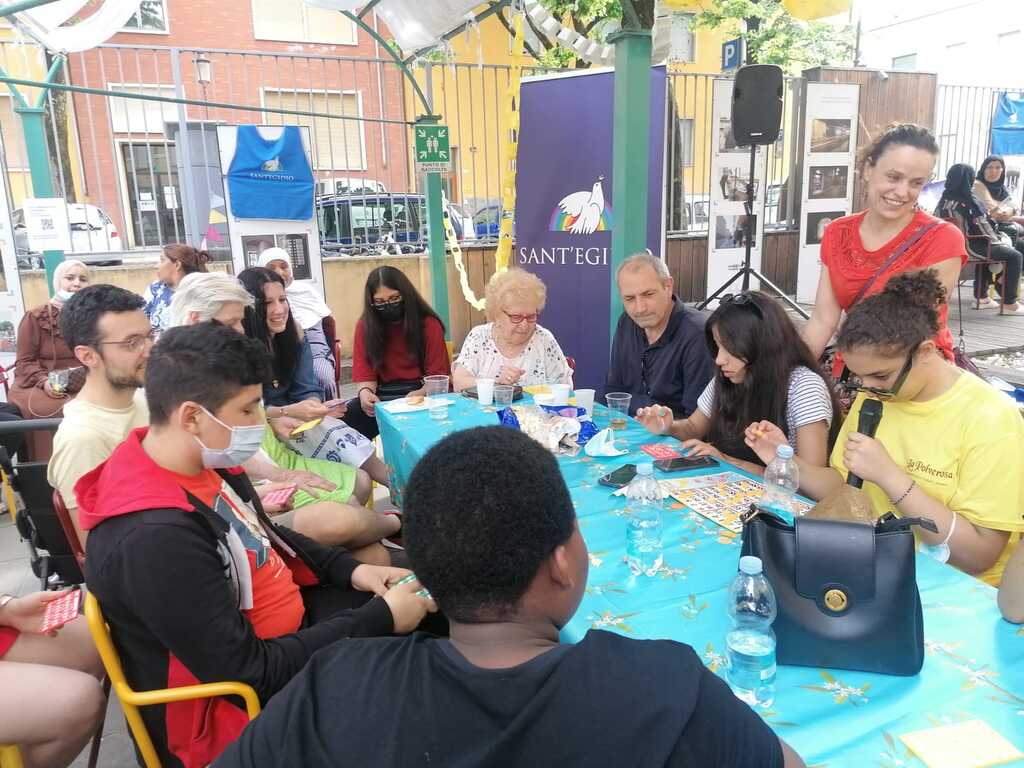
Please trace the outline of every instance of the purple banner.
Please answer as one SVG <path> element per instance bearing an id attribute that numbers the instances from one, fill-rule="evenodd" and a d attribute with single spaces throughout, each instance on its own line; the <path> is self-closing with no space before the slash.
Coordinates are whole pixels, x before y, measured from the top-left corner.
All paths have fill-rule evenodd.
<path id="1" fill-rule="evenodd" d="M 515 215 L 515 263 L 539 276 L 547 286 L 547 303 L 540 322 L 556 336 L 565 355 L 575 358 L 577 387 L 596 387 L 604 382 L 609 359 L 610 261 L 615 212 L 612 208 L 613 101 L 614 75 L 608 72 L 523 81 L 521 95 L 521 125 L 517 163 L 517 201 Z M 651 69 L 651 99 L 648 219 L 648 247 L 655 254 L 661 256 L 663 227 L 662 215 L 666 73 L 663 66 Z"/>

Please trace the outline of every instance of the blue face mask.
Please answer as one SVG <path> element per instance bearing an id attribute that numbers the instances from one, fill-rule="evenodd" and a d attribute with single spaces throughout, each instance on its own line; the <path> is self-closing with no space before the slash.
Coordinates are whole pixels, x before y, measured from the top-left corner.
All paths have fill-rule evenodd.
<path id="1" fill-rule="evenodd" d="M 202 408 L 203 412 L 231 433 L 228 445 L 224 448 L 216 449 L 205 446 L 199 438 L 195 437 L 202 450 L 202 462 L 204 467 L 209 469 L 228 468 L 239 466 L 256 454 L 260 448 L 263 438 L 265 429 L 263 424 L 241 427 L 232 427 L 224 423 L 205 408 Z"/>

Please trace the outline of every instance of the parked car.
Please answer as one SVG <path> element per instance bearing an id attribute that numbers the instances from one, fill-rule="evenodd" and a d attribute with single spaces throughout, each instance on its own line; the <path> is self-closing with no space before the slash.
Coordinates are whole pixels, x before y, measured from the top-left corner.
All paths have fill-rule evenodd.
<path id="1" fill-rule="evenodd" d="M 329 195 L 343 195 L 386 194 L 388 190 L 384 184 L 378 180 L 352 177 L 337 177 L 329 179 L 320 179 L 316 185 L 316 192 L 318 196 Z"/>
<path id="2" fill-rule="evenodd" d="M 499 236 L 502 213 L 502 208 L 500 202 L 492 202 L 476 210 L 473 215 L 474 231 L 478 240 L 495 240 Z"/>
<path id="3" fill-rule="evenodd" d="M 381 248 L 393 242 L 397 249 L 406 252 L 415 250 L 412 245 L 426 242 L 426 205 L 424 196 L 417 194 L 395 194 L 365 195 L 327 195 L 316 200 L 316 207 L 321 245 L 325 250 L 346 253 L 355 253 L 368 250 L 367 246 L 379 244 Z M 462 240 L 467 229 L 471 229 L 471 221 L 456 206 L 449 204 L 448 209 L 457 238 Z"/>
<path id="4" fill-rule="evenodd" d="M 65 252 L 90 265 L 98 266 L 122 264 L 121 258 L 109 254 L 124 251 L 122 239 L 112 220 L 102 209 L 90 204 L 68 203 L 67 207 L 72 249 Z M 13 211 L 12 220 L 17 261 L 21 269 L 41 268 L 42 256 L 39 252 L 30 250 L 23 210 L 19 208 Z"/>

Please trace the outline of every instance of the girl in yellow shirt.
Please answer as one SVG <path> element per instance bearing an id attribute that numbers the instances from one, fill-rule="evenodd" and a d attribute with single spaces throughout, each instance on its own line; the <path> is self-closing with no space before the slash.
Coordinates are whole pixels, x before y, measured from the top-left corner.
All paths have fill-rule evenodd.
<path id="1" fill-rule="evenodd" d="M 802 492 L 818 500 L 839 488 L 850 471 L 862 478 L 877 517 L 891 510 L 903 517 L 927 517 L 937 525 L 937 534 L 918 528 L 924 551 L 996 586 L 1024 527 L 1024 421 L 1010 398 L 978 378 L 947 362 L 932 341 L 938 329 L 938 309 L 947 297 L 934 269 L 894 276 L 883 291 L 852 307 L 836 341 L 851 372 L 861 380 L 860 393 L 836 440 L 829 467 L 815 467 L 798 460 Z M 760 455 L 769 456 L 784 439 L 776 426 L 763 421 L 747 429 L 747 443 Z M 861 405 L 868 396 L 883 401 L 883 413 L 874 439 L 856 432 Z"/>

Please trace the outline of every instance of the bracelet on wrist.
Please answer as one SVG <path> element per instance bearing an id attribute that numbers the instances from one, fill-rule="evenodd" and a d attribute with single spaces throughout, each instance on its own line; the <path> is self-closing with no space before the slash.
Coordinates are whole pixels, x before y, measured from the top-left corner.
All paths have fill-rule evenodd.
<path id="1" fill-rule="evenodd" d="M 371 394 L 375 394 L 375 392 L 371 387 L 367 386 L 362 386 L 357 392 L 357 398 L 359 398 L 363 390 L 370 392 Z"/>
<path id="2" fill-rule="evenodd" d="M 912 480 L 910 484 L 904 492 L 897 499 L 891 500 L 895 507 L 896 506 L 903 501 L 909 495 L 916 485 L 916 481 Z"/>

